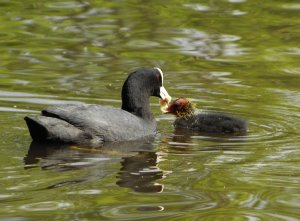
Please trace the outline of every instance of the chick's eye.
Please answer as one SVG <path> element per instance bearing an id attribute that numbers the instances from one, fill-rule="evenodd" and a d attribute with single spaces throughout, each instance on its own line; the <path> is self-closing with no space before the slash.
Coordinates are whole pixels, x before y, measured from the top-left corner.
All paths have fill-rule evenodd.
<path id="1" fill-rule="evenodd" d="M 180 106 L 180 102 L 179 101 L 175 101 L 174 104 L 176 106 Z"/>

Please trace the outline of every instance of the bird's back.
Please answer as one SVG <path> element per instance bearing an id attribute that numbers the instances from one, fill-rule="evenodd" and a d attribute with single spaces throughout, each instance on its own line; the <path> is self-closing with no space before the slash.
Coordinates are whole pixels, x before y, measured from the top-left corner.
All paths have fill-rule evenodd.
<path id="1" fill-rule="evenodd" d="M 84 137 L 80 139 L 93 139 L 93 137 L 101 139 L 105 142 L 110 141 L 119 141 L 134 140 L 149 136 L 154 135 L 156 126 L 155 122 L 148 122 L 126 111 L 105 106 L 82 104 L 68 104 L 45 108 L 42 112 L 42 116 L 39 116 L 35 119 L 39 119 L 38 125 L 48 129 L 52 137 L 60 137 L 60 134 L 66 134 L 66 137 L 59 138 L 59 140 L 75 140 L 76 134 Z M 27 124 L 32 124 L 33 123 L 26 120 Z M 55 125 L 55 128 L 50 127 L 51 124 Z M 29 129 L 31 130 L 30 125 L 28 125 Z M 61 130 L 59 125 L 62 125 Z M 78 133 L 82 131 L 82 134 Z M 78 141 L 74 142 L 78 144 Z M 68 138 L 69 135 L 72 136 Z M 35 118 L 31 118 L 31 120 Z"/>

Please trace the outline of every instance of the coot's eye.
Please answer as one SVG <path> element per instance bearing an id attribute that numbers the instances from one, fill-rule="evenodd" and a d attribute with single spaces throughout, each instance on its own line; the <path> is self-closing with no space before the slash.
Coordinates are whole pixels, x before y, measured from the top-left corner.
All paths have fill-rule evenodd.
<path id="1" fill-rule="evenodd" d="M 163 80 L 164 76 L 163 78 L 163 73 L 160 68 L 157 67 L 153 68 L 157 71 L 155 77 L 156 75 L 156 77 L 160 84 L 160 86 L 163 86 Z"/>
<path id="2" fill-rule="evenodd" d="M 162 81 L 160 72 L 159 74 L 158 72 L 155 76 L 158 81 L 160 85 L 161 87 L 162 85 Z"/>

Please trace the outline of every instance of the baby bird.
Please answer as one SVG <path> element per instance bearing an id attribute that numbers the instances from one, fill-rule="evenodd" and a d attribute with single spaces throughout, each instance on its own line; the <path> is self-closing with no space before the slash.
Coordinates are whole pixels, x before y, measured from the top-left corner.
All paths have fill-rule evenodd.
<path id="1" fill-rule="evenodd" d="M 246 120 L 227 114 L 219 112 L 205 111 L 200 111 L 195 108 L 191 101 L 182 97 L 177 99 L 170 103 L 166 110 L 166 113 L 174 114 L 177 118 L 174 123 L 174 127 L 177 128 L 186 129 L 205 133 L 236 134 L 246 134 L 248 125 Z"/>

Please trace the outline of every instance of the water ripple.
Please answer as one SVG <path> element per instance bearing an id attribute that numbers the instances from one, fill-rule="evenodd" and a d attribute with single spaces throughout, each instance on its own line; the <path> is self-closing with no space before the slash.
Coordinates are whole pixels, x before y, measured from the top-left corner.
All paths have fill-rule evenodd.
<path id="1" fill-rule="evenodd" d="M 155 203 L 143 203 L 142 207 L 141 204 L 121 205 L 116 206 L 112 207 L 102 208 L 101 213 L 104 217 L 109 218 L 116 220 L 123 220 L 124 216 L 131 220 L 137 220 L 149 218 L 158 218 L 174 216 L 179 216 L 180 212 L 178 214 L 178 208 L 188 208 L 189 211 L 205 211 L 216 207 L 219 205 L 215 202 L 211 202 L 212 199 L 208 197 L 198 198 L 197 202 L 191 199 L 187 201 L 173 202 L 164 202 L 153 204 Z"/>
<path id="2" fill-rule="evenodd" d="M 84 8 L 90 5 L 88 2 L 85 2 L 65 1 L 63 2 L 49 3 L 46 5 L 48 8 L 61 9 L 69 9 Z"/>
<path id="3" fill-rule="evenodd" d="M 94 195 L 101 194 L 102 191 L 100 190 L 86 189 L 87 190 L 76 191 L 68 192 L 65 194 L 76 195 Z"/>
<path id="4" fill-rule="evenodd" d="M 209 6 L 204 5 L 200 4 L 185 4 L 182 6 L 189 8 L 189 9 L 193 9 L 193 10 L 202 12 L 211 10 Z"/>
<path id="5" fill-rule="evenodd" d="M 195 29 L 182 29 L 178 30 L 178 34 L 184 35 L 181 37 L 176 37 L 171 40 L 168 40 L 168 42 L 175 45 L 179 47 L 181 52 L 184 54 L 202 57 L 207 58 L 213 58 L 225 56 L 226 57 L 239 57 L 243 55 L 247 54 L 247 49 L 241 48 L 238 44 L 233 42 L 240 40 L 240 36 L 220 35 L 221 36 L 215 35 L 210 35 L 204 32 L 199 31 Z"/>
<path id="6" fill-rule="evenodd" d="M 26 211 L 52 211 L 60 209 L 62 209 L 73 206 L 73 204 L 71 203 L 60 201 L 62 202 L 52 201 L 47 201 L 45 202 L 40 202 L 27 204 L 20 206 L 20 209 Z"/>

